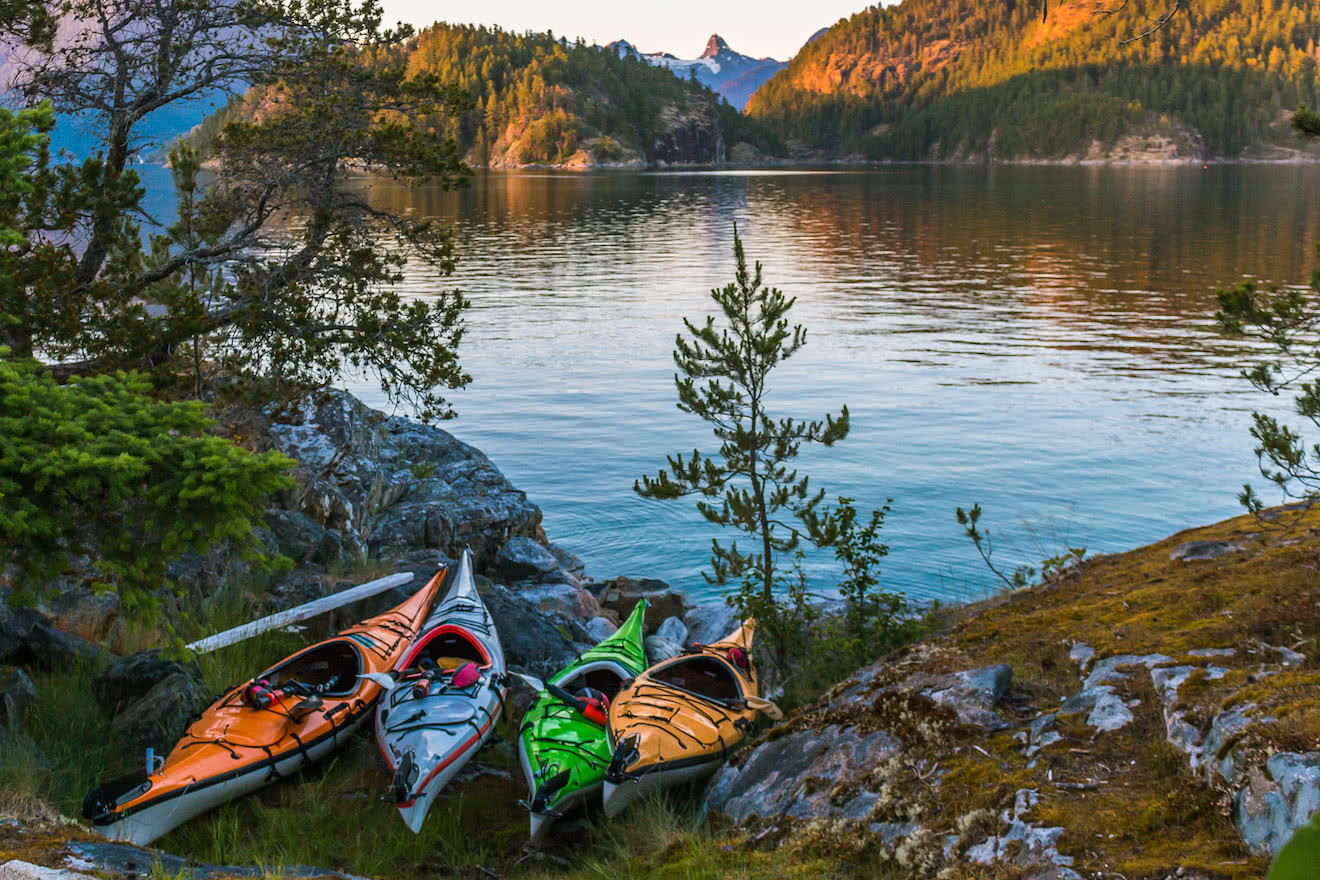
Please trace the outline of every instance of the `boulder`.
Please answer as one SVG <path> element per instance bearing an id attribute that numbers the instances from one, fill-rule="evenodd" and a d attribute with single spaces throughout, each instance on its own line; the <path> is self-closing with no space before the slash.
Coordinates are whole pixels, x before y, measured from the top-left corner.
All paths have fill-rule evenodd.
<path id="1" fill-rule="evenodd" d="M 528 537 L 515 537 L 507 541 L 497 554 L 495 561 L 495 574 L 510 581 L 543 580 L 560 570 L 560 562 L 552 551 Z"/>
<path id="2" fill-rule="evenodd" d="M 510 586 L 518 595 L 542 611 L 552 611 L 567 618 L 584 621 L 600 616 L 601 609 L 593 595 L 581 587 L 566 583 L 545 583 L 524 582 Z"/>
<path id="3" fill-rule="evenodd" d="M 7 666 L 0 666 L 0 733 L 18 731 L 24 715 L 29 705 L 35 700 L 37 692 L 34 684 L 22 668 Z"/>
<path id="4" fill-rule="evenodd" d="M 84 666 L 93 667 L 115 660 L 115 655 L 80 637 L 59 630 L 44 618 L 32 626 L 27 635 L 27 645 L 33 665 L 43 668 Z"/>
<path id="5" fill-rule="evenodd" d="M 549 548 L 559 562 L 560 568 L 581 580 L 585 579 L 585 563 L 577 556 L 558 545 L 551 543 Z"/>
<path id="6" fill-rule="evenodd" d="M 181 674 L 199 685 L 202 679 L 201 669 L 196 661 L 186 663 L 162 659 L 160 649 L 153 649 L 128 656 L 115 662 L 92 679 L 92 691 L 97 703 L 106 714 L 113 717 L 148 694 L 155 686 L 175 674 Z"/>
<path id="7" fill-rule="evenodd" d="M 211 702 L 211 697 L 193 677 L 186 673 L 175 671 L 156 683 L 146 694 L 123 708 L 111 723 L 111 737 L 131 750 L 141 750 L 152 746 L 163 756 L 183 734 L 190 720 Z"/>
<path id="8" fill-rule="evenodd" d="M 612 580 L 594 584 L 592 590 L 599 600 L 602 608 L 611 610 L 624 619 L 631 613 L 637 601 L 644 598 L 648 603 L 645 619 L 645 628 L 653 633 L 665 619 L 672 617 L 684 617 L 690 607 L 684 596 L 661 580 L 650 578 L 635 578 L 621 576 Z"/>
<path id="9" fill-rule="evenodd" d="M 591 636 L 578 621 L 552 611 L 544 612 L 520 594 L 503 586 L 493 585 L 482 592 L 482 597 L 494 619 L 507 661 L 511 667 L 541 677 L 553 674 L 574 660 L 578 653 L 578 643 L 591 643 Z"/>
<path id="10" fill-rule="evenodd" d="M 656 629 L 655 636 L 665 639 L 681 646 L 687 643 L 688 627 L 678 617 L 669 617 Z"/>
<path id="11" fill-rule="evenodd" d="M 613 634 L 617 628 L 616 624 L 607 618 L 602 616 L 597 616 L 587 621 L 583 626 L 593 641 L 598 642 L 607 638 Z"/>
<path id="12" fill-rule="evenodd" d="M 41 668 L 68 667 L 78 665 L 93 666 L 114 658 L 113 655 L 79 636 L 59 630 L 42 613 L 30 608 L 8 606 L 5 596 L 0 596 L 0 664 L 28 665 Z"/>
<path id="13" fill-rule="evenodd" d="M 649 663 L 653 665 L 677 656 L 682 652 L 682 645 L 657 635 L 645 637 L 644 642 L 645 653 Z"/>
<path id="14" fill-rule="evenodd" d="M 723 602 L 713 602 L 699 605 L 686 613 L 682 619 L 688 630 L 687 641 L 703 644 L 712 644 L 737 629 L 742 622 L 735 611 Z"/>

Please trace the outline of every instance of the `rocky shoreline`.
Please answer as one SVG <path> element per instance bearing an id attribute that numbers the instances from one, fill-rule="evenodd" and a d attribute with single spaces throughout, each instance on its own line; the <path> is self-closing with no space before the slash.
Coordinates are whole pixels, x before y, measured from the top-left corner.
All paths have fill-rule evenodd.
<path id="1" fill-rule="evenodd" d="M 907 876 L 1039 878 L 1258 878 L 1285 840 L 1320 807 L 1320 587 L 1312 575 L 1320 541 L 1320 509 L 1273 533 L 1247 516 L 1177 535 L 1149 547 L 1089 561 L 1048 583 L 953 612 L 945 632 L 865 667 L 758 737 L 720 772 L 701 796 L 703 814 L 719 818 L 724 850 L 885 867 Z M 372 411 L 349 394 L 333 392 L 258 418 L 247 439 L 255 447 L 279 449 L 300 461 L 296 482 L 267 513 L 263 540 L 300 563 L 264 595 L 269 608 L 285 607 L 348 586 L 342 574 L 358 565 L 428 577 L 470 545 L 476 555 L 480 589 L 497 622 L 512 667 L 537 675 L 549 674 L 611 630 L 641 596 L 649 600 L 646 647 L 652 661 L 674 655 L 685 641 L 711 641 L 732 624 L 725 606 L 694 607 L 662 581 L 630 575 L 595 581 L 571 552 L 548 541 L 538 509 L 484 454 L 443 431 Z M 89 688 L 123 742 L 160 747 L 209 698 L 196 665 L 162 660 L 154 651 L 114 658 L 118 608 L 112 601 L 71 588 L 41 611 L 0 608 L 0 736 L 21 737 L 22 711 L 39 696 L 26 668 L 79 659 L 102 667 Z M 132 855 L 95 848 L 81 827 L 31 819 L 0 821 L 0 879 L 76 880 L 92 869 L 109 876 L 131 876 Z M 204 601 L 250 573 L 223 554 L 180 560 L 173 573 Z M 317 624 L 329 630 L 388 606 L 416 587 L 415 583 Z M 205 865 L 191 876 L 235 876 L 242 871 Z M 34 859 L 61 875 L 13 865 Z"/>
<path id="2" fill-rule="evenodd" d="M 244 416 L 247 444 L 259 449 L 275 449 L 296 460 L 295 485 L 275 498 L 259 531 L 263 544 L 294 561 L 294 571 L 274 579 L 260 596 L 262 614 L 282 610 L 354 585 L 353 571 L 412 572 L 413 582 L 310 621 L 313 635 L 325 635 L 398 604 L 468 547 L 473 551 L 480 589 L 500 631 L 511 668 L 540 677 L 554 672 L 613 630 L 641 597 L 649 600 L 647 648 L 654 660 L 676 655 L 690 633 L 709 640 L 732 628 L 732 612 L 723 605 L 696 608 L 661 580 L 623 576 L 598 582 L 588 579 L 581 559 L 549 541 L 541 525 L 541 512 L 483 453 L 439 428 L 376 412 L 347 392 L 335 391 L 308 397 L 291 406 Z M 112 651 L 127 640 L 117 597 L 72 584 L 40 609 L 0 609 L 0 726 L 36 695 L 23 668 L 84 660 L 104 668 L 94 685 L 98 702 L 114 719 L 116 733 L 135 747 L 165 747 L 182 733 L 185 720 L 209 701 L 198 667 L 160 661 L 154 650 L 120 658 Z M 170 575 L 202 610 L 236 584 L 257 578 L 247 565 L 221 548 L 204 558 L 191 553 L 171 566 Z M 163 603 L 177 602 L 171 593 L 161 594 Z"/>

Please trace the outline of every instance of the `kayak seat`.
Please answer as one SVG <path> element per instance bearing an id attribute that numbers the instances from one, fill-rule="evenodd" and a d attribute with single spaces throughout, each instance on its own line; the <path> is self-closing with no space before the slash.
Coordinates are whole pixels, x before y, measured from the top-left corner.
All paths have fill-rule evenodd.
<path id="1" fill-rule="evenodd" d="M 730 669 L 723 663 L 709 656 L 691 656 L 680 660 L 652 674 L 652 679 L 676 686 L 684 690 L 717 700 L 727 701 L 740 699 L 741 690 Z"/>
<path id="2" fill-rule="evenodd" d="M 485 651 L 469 637 L 465 631 L 450 625 L 443 625 L 432 630 L 410 649 L 406 662 L 406 668 L 419 667 L 428 660 L 445 669 L 452 670 L 467 662 L 473 662 L 482 667 L 490 666 L 490 660 Z"/>
<path id="3" fill-rule="evenodd" d="M 598 669 L 587 673 L 575 679 L 573 684 L 577 687 L 587 688 L 601 693 L 611 701 L 622 687 L 622 678 L 614 671 L 607 669 Z"/>
<path id="4" fill-rule="evenodd" d="M 271 688 L 279 688 L 295 683 L 308 686 L 323 696 L 344 696 L 355 692 L 359 685 L 357 677 L 361 669 L 361 659 L 355 647 L 345 641 L 337 641 L 321 644 L 296 655 L 280 665 L 256 677 L 267 680 Z"/>
<path id="5" fill-rule="evenodd" d="M 472 661 L 466 658 L 449 656 L 428 657 L 437 667 L 449 671 L 455 670 L 464 664 Z"/>

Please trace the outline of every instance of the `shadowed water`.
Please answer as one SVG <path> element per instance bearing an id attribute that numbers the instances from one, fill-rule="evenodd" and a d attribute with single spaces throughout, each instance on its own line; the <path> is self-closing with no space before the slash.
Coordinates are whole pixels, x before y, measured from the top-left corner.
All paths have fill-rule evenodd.
<path id="1" fill-rule="evenodd" d="M 893 497 L 884 582 L 918 597 L 967 598 L 994 586 L 953 518 L 954 506 L 981 502 L 1002 563 L 1035 562 L 1068 543 L 1096 553 L 1122 550 L 1239 512 L 1234 494 L 1257 474 L 1248 429 L 1250 408 L 1286 406 L 1257 394 L 1235 376 L 1251 348 L 1216 334 L 1213 288 L 1249 274 L 1296 281 L 1308 276 L 1320 227 L 1317 168 L 1259 167 L 1167 168 L 896 167 L 862 173 L 762 172 L 479 176 L 467 192 L 407 191 L 384 180 L 370 183 L 376 203 L 453 220 L 461 242 L 457 276 L 446 280 L 420 268 L 409 273 L 405 293 L 419 298 L 456 284 L 474 301 L 462 358 L 475 381 L 454 398 L 461 418 L 445 427 L 482 449 L 543 508 L 550 538 L 583 557 L 593 577 L 645 573 L 712 596 L 701 576 L 715 529 L 701 522 L 689 502 L 649 502 L 632 494 L 633 480 L 664 465 L 665 453 L 713 446 L 704 425 L 674 408 L 672 345 L 683 316 L 702 318 L 709 309 L 708 288 L 731 280 L 734 220 L 768 281 L 798 298 L 794 318 L 809 328 L 808 346 L 772 376 L 771 413 L 815 418 L 849 405 L 853 433 L 835 449 L 807 452 L 800 462 L 814 485 L 874 507 Z M 375 388 L 349 382 L 372 405 L 385 405 Z M 827 580 L 830 560 L 816 555 L 809 570 Z"/>

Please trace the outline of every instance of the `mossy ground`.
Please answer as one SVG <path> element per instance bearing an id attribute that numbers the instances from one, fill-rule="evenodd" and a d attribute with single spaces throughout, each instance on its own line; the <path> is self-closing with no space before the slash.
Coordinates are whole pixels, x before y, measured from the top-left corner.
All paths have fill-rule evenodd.
<path id="1" fill-rule="evenodd" d="M 944 634 L 898 651 L 871 688 L 917 673 L 940 673 L 1008 662 L 1015 681 L 1000 714 L 1020 726 L 1080 690 L 1080 671 L 1068 652 L 1078 642 L 1094 647 L 1097 656 L 1163 653 L 1176 664 L 1227 669 L 1219 678 L 1196 672 L 1179 688 L 1178 709 L 1200 723 L 1226 708 L 1254 703 L 1279 720 L 1250 727 L 1237 742 L 1250 748 L 1316 750 L 1320 741 L 1320 508 L 1283 530 L 1243 517 L 1183 533 L 1128 553 L 1094 559 L 1057 581 L 952 612 Z M 320 767 L 202 817 L 159 841 L 166 851 L 210 862 L 278 866 L 303 863 L 372 876 L 435 878 L 760 878 L 907 877 L 920 875 L 852 827 L 821 824 L 763 836 L 758 829 L 723 829 L 701 820 L 696 795 L 680 793 L 640 805 L 611 823 L 598 814 L 565 825 L 552 845 L 535 853 L 525 848 L 526 814 L 516 801 L 525 794 L 508 721 L 495 744 L 473 759 L 472 772 L 435 806 L 420 836 L 409 833 L 385 798 L 388 782 L 366 733 Z M 1119 696 L 1136 702 L 1132 724 L 1100 735 L 1079 716 L 1062 717 L 1054 729 L 1064 737 L 1031 759 L 1010 730 L 986 736 L 920 699 L 879 700 L 847 722 L 884 728 L 919 747 L 919 761 L 896 768 L 893 796 L 876 819 L 897 820 L 910 808 L 932 829 L 963 832 L 969 838 L 992 833 L 1019 789 L 1035 789 L 1040 796 L 1027 821 L 1065 829 L 1058 846 L 1085 876 L 1165 878 L 1183 869 L 1209 878 L 1263 877 L 1267 860 L 1244 849 L 1227 815 L 1227 795 L 1187 769 L 1186 757 L 1166 742 L 1160 702 L 1144 671 L 1117 682 Z M 100 777 L 123 771 L 137 758 L 116 753 L 82 676 L 66 672 L 37 677 L 41 697 L 26 722 L 44 757 L 27 759 L 11 748 L 0 762 L 0 813 L 47 801 L 66 814 L 75 815 L 85 789 Z M 208 683 L 219 690 L 297 648 L 301 637 L 278 633 L 217 654 L 203 662 Z M 0 824 L 0 857 L 57 864 L 63 840 L 89 832 L 38 822 L 45 831 L 20 835 Z M 1190 563 L 1169 558 L 1179 544 L 1198 540 L 1238 541 L 1244 549 L 1216 560 Z M 762 736 L 772 737 L 823 723 L 828 696 Z M 1010 866 L 957 868 L 947 876 L 1010 879 L 1022 874 Z M 1302 653 L 1305 662 L 1280 669 L 1280 647 Z M 1231 647 L 1232 657 L 1192 657 L 1189 650 Z M 849 782 L 832 780 L 843 796 Z"/>
<path id="2" fill-rule="evenodd" d="M 1080 688 L 1078 665 L 1067 657 L 1074 643 L 1090 645 L 1097 659 L 1119 654 L 1165 654 L 1174 664 L 1227 669 L 1219 679 L 1197 671 L 1179 689 L 1177 706 L 1192 723 L 1203 723 L 1223 709 L 1254 702 L 1280 721 L 1252 726 L 1244 735 L 1260 750 L 1317 750 L 1320 741 L 1320 511 L 1283 513 L 1280 524 L 1261 523 L 1247 516 L 1180 533 L 1137 551 L 1098 558 L 1064 579 L 994 601 L 966 616 L 943 641 L 947 665 L 1010 663 L 1017 687 L 1038 711 L 1049 711 Z M 1181 868 L 1214 877 L 1263 877 L 1267 861 L 1246 851 L 1228 817 L 1228 795 L 1188 769 L 1186 756 L 1167 742 L 1160 702 L 1149 675 L 1141 672 L 1117 683 L 1120 697 L 1139 701 L 1130 726 L 1099 735 L 1078 716 L 1062 719 L 1057 728 L 1065 740 L 1043 749 L 1029 782 L 1042 795 L 1032 820 L 1066 828 L 1058 847 L 1077 859 L 1076 869 L 1118 873 L 1128 878 L 1167 876 Z M 1188 562 L 1169 558 L 1174 549 L 1190 541 L 1220 541 L 1242 544 L 1241 550 L 1214 560 Z M 1016 773 L 1026 759 L 1001 752 L 1000 767 L 985 770 L 986 781 Z M 1280 669 L 1279 646 L 1304 653 L 1304 664 Z M 951 777 L 986 758 L 964 751 Z M 1061 790 L 1056 783 L 1100 783 L 1093 791 Z M 1233 649 L 1232 656 L 1196 657 L 1189 650 Z M 969 789 L 968 805 L 978 800 Z"/>

